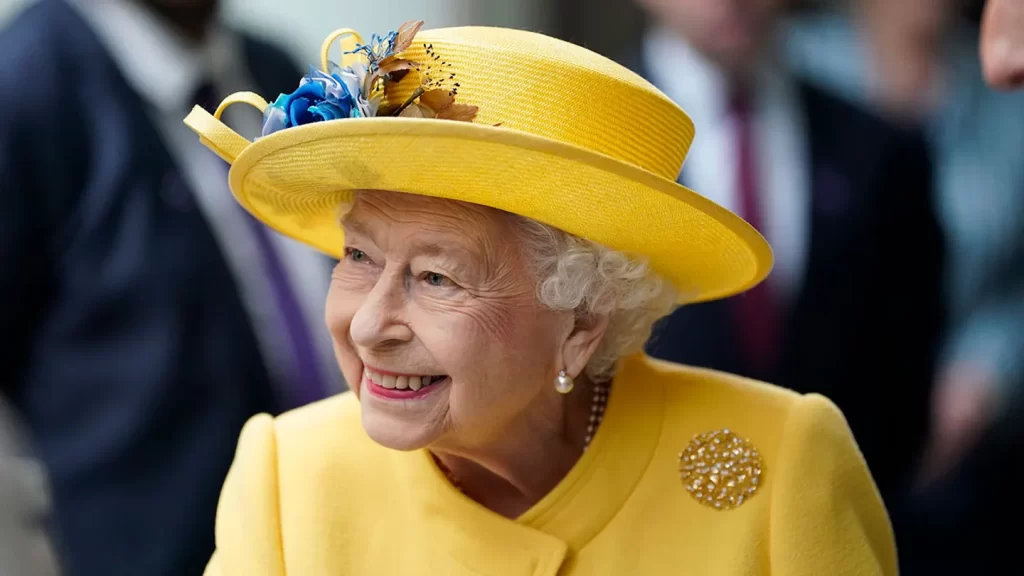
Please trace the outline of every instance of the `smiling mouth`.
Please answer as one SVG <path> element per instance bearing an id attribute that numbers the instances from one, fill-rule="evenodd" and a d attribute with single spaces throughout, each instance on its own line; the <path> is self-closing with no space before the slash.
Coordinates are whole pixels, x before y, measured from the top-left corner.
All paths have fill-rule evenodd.
<path id="1" fill-rule="evenodd" d="M 384 373 L 378 372 L 370 368 L 364 368 L 364 375 L 365 379 L 374 385 L 389 390 L 407 390 L 415 392 L 443 381 L 449 377 L 446 375 L 418 375 L 406 374 Z"/>

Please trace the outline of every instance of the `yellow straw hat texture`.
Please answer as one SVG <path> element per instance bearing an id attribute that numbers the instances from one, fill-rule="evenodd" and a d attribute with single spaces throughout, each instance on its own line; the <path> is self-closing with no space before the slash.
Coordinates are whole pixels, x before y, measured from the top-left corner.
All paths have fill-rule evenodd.
<path id="1" fill-rule="evenodd" d="M 712 300 L 745 291 L 765 278 L 772 265 L 772 252 L 763 237 L 740 217 L 675 182 L 695 133 L 692 120 L 657 88 L 623 66 L 576 45 L 536 33 L 491 27 L 459 27 L 418 31 L 397 58 L 411 73 L 394 75 L 386 90 L 375 90 L 381 111 L 376 116 L 348 117 L 286 127 L 250 142 L 219 121 L 225 107 L 242 101 L 266 112 L 268 102 L 251 92 L 228 96 L 213 115 L 197 106 L 185 120 L 204 143 L 232 165 L 229 178 L 234 197 L 257 218 L 278 231 L 336 257 L 342 257 L 344 243 L 338 209 L 357 190 L 389 190 L 481 204 L 528 217 L 608 247 L 645 258 L 680 291 L 682 303 Z M 438 86 L 461 106 L 476 112 L 471 121 L 423 117 L 407 109 L 412 98 Z M 328 50 L 338 41 L 364 45 L 352 30 L 338 30 L 325 41 L 322 68 L 329 72 Z M 365 53 L 348 51 L 341 62 L 357 62 Z"/>

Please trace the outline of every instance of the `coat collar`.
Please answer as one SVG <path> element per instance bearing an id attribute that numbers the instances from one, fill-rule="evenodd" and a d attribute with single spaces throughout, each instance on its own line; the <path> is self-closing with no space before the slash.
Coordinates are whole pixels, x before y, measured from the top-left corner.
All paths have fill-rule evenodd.
<path id="1" fill-rule="evenodd" d="M 542 500 L 516 520 L 509 520 L 481 506 L 459 492 L 448 482 L 427 451 L 397 454 L 396 468 L 410 490 L 411 506 L 429 535 L 434 529 L 459 536 L 445 543 L 453 559 L 478 573 L 499 576 L 510 574 L 555 575 L 568 554 L 577 552 L 585 546 L 611 521 L 628 499 L 650 463 L 661 433 L 663 419 L 664 391 L 642 356 L 635 356 L 622 362 L 612 387 L 604 419 L 589 448 L 561 482 Z M 503 558 L 496 564 L 493 558 Z"/>

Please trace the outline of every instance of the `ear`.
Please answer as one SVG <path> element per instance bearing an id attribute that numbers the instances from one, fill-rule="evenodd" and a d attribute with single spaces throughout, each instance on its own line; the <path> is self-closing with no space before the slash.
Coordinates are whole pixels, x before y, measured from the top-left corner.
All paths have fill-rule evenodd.
<path id="1" fill-rule="evenodd" d="M 575 325 L 563 344 L 562 351 L 562 362 L 567 374 L 574 378 L 578 377 L 584 370 L 606 333 L 609 323 L 609 315 L 599 315 L 590 317 L 576 319 Z"/>

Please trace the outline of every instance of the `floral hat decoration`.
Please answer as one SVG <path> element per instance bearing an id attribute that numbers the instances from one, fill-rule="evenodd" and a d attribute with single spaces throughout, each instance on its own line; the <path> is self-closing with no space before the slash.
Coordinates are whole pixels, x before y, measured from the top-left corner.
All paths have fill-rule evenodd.
<path id="1" fill-rule="evenodd" d="M 430 118 L 472 121 L 477 113 L 477 107 L 455 103 L 459 85 L 454 74 L 447 71 L 449 65 L 427 45 L 426 52 L 428 60 L 423 64 L 396 56 L 409 48 L 424 21 L 410 21 L 383 37 L 373 34 L 369 43 L 360 44 L 346 54 L 362 55 L 366 58 L 343 67 L 329 61 L 324 64 L 325 72 L 311 67 L 310 73 L 303 78 L 298 89 L 290 94 L 283 94 L 272 104 L 266 107 L 262 135 L 266 136 L 281 129 L 327 120 L 383 116 L 396 116 L 412 118 Z M 417 85 L 411 94 L 398 97 L 396 88 L 411 74 Z M 326 51 L 337 36 L 353 33 L 343 29 L 328 39 Z"/>
<path id="2" fill-rule="evenodd" d="M 741 292 L 764 280 L 772 266 L 772 253 L 764 238 L 738 216 L 675 182 L 695 133 L 688 115 L 650 83 L 615 62 L 576 45 L 536 33 L 493 27 L 464 27 L 424 30 L 422 21 L 409 21 L 385 35 L 372 34 L 368 43 L 352 29 L 338 29 L 322 43 L 320 68 L 311 67 L 293 92 L 279 95 L 271 104 L 252 92 L 233 93 L 212 114 L 196 106 L 185 120 L 204 144 L 232 165 L 229 180 L 234 197 L 257 218 L 278 231 L 338 258 L 343 254 L 344 238 L 338 218 L 338 206 L 351 200 L 353 191 L 375 189 L 437 197 L 484 205 L 531 218 L 603 245 L 646 258 L 652 267 L 676 285 L 684 302 L 708 301 Z M 263 112 L 262 134 L 252 143 L 220 121 L 225 107 L 243 102 Z M 340 64 L 330 60 L 330 50 L 340 41 L 342 48 Z"/>

